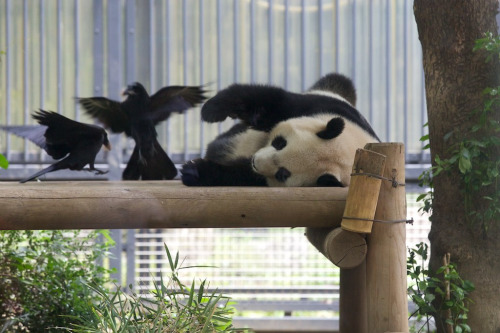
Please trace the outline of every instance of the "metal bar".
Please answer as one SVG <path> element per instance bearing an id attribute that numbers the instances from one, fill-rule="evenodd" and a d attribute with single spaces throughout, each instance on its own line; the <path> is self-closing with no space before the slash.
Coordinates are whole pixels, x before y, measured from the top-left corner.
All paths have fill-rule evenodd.
<path id="1" fill-rule="evenodd" d="M 199 37 L 200 44 L 199 48 L 200 48 L 199 52 L 200 80 L 201 84 L 205 84 L 204 66 L 205 52 L 205 45 L 204 41 L 205 37 L 204 22 L 205 24 L 204 17 L 205 12 L 204 9 L 204 4 L 206 0 L 199 0 L 199 31 L 200 39 Z M 200 153 L 203 157 L 205 153 L 205 127 L 202 121 L 200 121 Z"/>
<path id="2" fill-rule="evenodd" d="M 155 58 L 156 49 L 155 44 L 156 46 L 155 40 L 156 36 L 155 21 L 155 7 L 154 0 L 150 0 L 149 3 L 149 70 L 150 90 L 150 94 L 154 94 L 156 87 L 155 74 L 154 70 L 155 66 Z"/>
<path id="3" fill-rule="evenodd" d="M 271 85 L 275 79 L 273 74 L 274 70 L 274 50 L 275 46 L 274 37 L 274 13 L 273 8 L 274 4 L 274 0 L 269 0 L 268 19 L 268 75 L 268 80 Z"/>
<path id="4" fill-rule="evenodd" d="M 256 50 L 255 35 L 255 26 L 255 2 L 256 1 L 252 0 L 250 2 L 250 64 L 251 68 L 250 79 L 251 83 L 255 83 L 256 81 L 256 67 L 255 62 L 256 64 L 255 55 Z"/>
<path id="5" fill-rule="evenodd" d="M 392 127 L 391 116 L 391 84 L 392 82 L 391 77 L 392 73 L 391 66 L 391 12 L 391 0 L 387 0 L 386 6 L 386 54 L 385 58 L 386 62 L 386 98 L 385 96 L 386 104 L 386 131 L 385 129 L 386 137 L 386 142 L 390 142 L 392 137 L 391 132 L 392 132 L 391 125 Z"/>
<path id="6" fill-rule="evenodd" d="M 29 28 L 28 5 L 27 0 L 24 0 L 23 3 L 23 91 L 23 97 L 24 117 L 23 122 L 25 125 L 28 124 L 30 115 L 29 106 L 29 75 L 29 55 L 30 55 L 28 42 L 29 40 L 29 34 L 28 32 Z M 23 155 L 24 161 L 28 161 L 28 140 L 24 140 L 24 148 Z"/>
<path id="7" fill-rule="evenodd" d="M 289 29 L 290 22 L 289 16 L 290 10 L 289 5 L 289 1 L 285 1 L 285 14 L 284 12 L 285 17 L 284 22 L 285 22 L 284 31 L 285 38 L 284 39 L 284 88 L 288 90 L 289 83 L 288 85 L 289 77 L 288 73 L 289 61 L 288 51 L 289 45 L 289 40 L 290 36 Z"/>
<path id="8" fill-rule="evenodd" d="M 136 33 L 135 10 L 136 12 L 135 4 L 136 4 L 135 0 L 127 0 L 126 7 L 126 29 L 127 33 L 126 42 L 126 82 L 130 83 L 136 80 L 135 71 L 136 70 L 135 63 L 135 50 L 136 46 L 135 41 Z"/>
<path id="9" fill-rule="evenodd" d="M 116 100 L 120 100 L 120 92 L 122 85 L 122 63 L 121 40 L 122 35 L 121 12 L 121 0 L 108 0 L 107 5 L 107 49 L 107 80 L 108 88 L 107 90 L 109 98 Z M 109 167 L 108 180 L 120 180 L 122 171 L 120 165 L 123 159 L 121 145 L 121 134 L 114 134 L 109 136 L 110 143 L 114 149 L 107 153 Z"/>
<path id="10" fill-rule="evenodd" d="M 323 41 L 323 24 L 324 20 L 323 7 L 323 0 L 318 0 L 318 37 L 318 47 L 318 54 L 319 72 L 319 76 L 325 75 L 324 70 Z"/>
<path id="11" fill-rule="evenodd" d="M 126 261 L 127 265 L 126 272 L 126 286 L 135 285 L 135 229 L 127 229 L 126 248 Z"/>
<path id="12" fill-rule="evenodd" d="M 221 0 L 217 0 L 216 5 L 216 20 L 217 48 L 217 91 L 221 91 L 222 83 L 221 79 L 222 77 L 222 63 L 221 59 L 222 53 L 222 30 L 221 21 L 222 17 L 221 10 Z M 217 126 L 218 126 L 218 133 L 221 134 L 223 129 L 220 121 Z"/>
<path id="13" fill-rule="evenodd" d="M 62 43 L 63 39 L 62 32 L 63 29 L 62 24 L 62 0 L 57 0 L 57 58 L 58 62 L 57 67 L 57 85 L 58 89 L 57 94 L 57 112 L 61 114 L 62 113 L 63 103 L 63 60 Z"/>
<path id="14" fill-rule="evenodd" d="M 407 0 L 406 2 L 405 0 L 403 8 L 403 36 L 404 40 L 403 44 L 403 60 L 404 64 L 403 68 L 406 70 L 403 70 L 403 91 L 404 105 L 403 122 L 404 120 L 403 129 L 403 141 L 406 147 L 408 147 L 408 134 L 409 130 L 408 125 L 408 114 L 410 106 L 409 107 L 408 86 L 408 68 L 409 68 L 408 63 L 409 63 L 408 58 L 408 43 L 409 39 L 408 32 L 409 32 L 408 25 L 409 20 L 408 17 L 408 10 L 409 8 Z M 405 149 L 405 161 L 409 160 L 408 159 L 408 149 Z"/>
<path id="15" fill-rule="evenodd" d="M 340 70 L 340 1 L 336 0 L 335 5 L 335 11 L 336 9 L 335 16 L 335 52 L 336 56 L 335 61 L 335 67 L 337 72 L 341 71 Z"/>
<path id="16" fill-rule="evenodd" d="M 11 73 L 13 53 L 11 45 L 11 22 L 12 18 L 11 9 L 11 5 L 10 0 L 6 0 L 5 5 L 5 19 L 6 29 L 6 43 L 7 47 L 6 54 L 6 97 L 6 125 L 11 125 L 11 105 L 12 83 L 12 77 Z M 6 135 L 6 157 L 9 161 L 11 157 L 11 142 L 10 135 Z"/>
<path id="17" fill-rule="evenodd" d="M 240 62 L 239 45 L 239 35 L 240 31 L 239 26 L 239 19 L 240 21 L 239 13 L 240 9 L 239 5 L 240 1 L 234 1 L 233 18 L 233 57 L 234 61 L 233 68 L 233 81 L 238 83 L 239 77 Z M 253 67 L 251 70 L 253 71 Z"/>
<path id="18" fill-rule="evenodd" d="M 183 53 L 183 84 L 187 86 L 188 80 L 188 24 L 187 11 L 188 13 L 187 4 L 187 0 L 183 0 L 182 5 L 182 23 L 183 39 L 182 43 Z M 190 112 L 186 112 L 183 114 L 184 138 L 183 136 L 184 146 L 184 161 L 188 161 L 189 136 L 189 116 Z"/>
<path id="19" fill-rule="evenodd" d="M 94 0 L 93 3 L 94 32 L 93 49 L 93 59 L 94 71 L 93 75 L 94 81 L 94 94 L 98 96 L 102 96 L 103 92 L 103 75 L 104 77 L 103 68 L 103 64 L 104 60 L 103 55 L 103 35 L 102 0 Z"/>
<path id="20" fill-rule="evenodd" d="M 80 96 L 79 92 L 80 88 L 79 84 L 80 78 L 80 68 L 79 45 L 79 40 L 80 42 L 79 31 L 80 17 L 78 7 L 78 0 L 74 0 L 74 24 L 75 34 L 74 38 L 75 38 L 74 42 L 75 60 L 75 96 Z M 75 118 L 78 122 L 80 119 L 80 110 L 79 103 L 75 103 Z"/>
<path id="21" fill-rule="evenodd" d="M 357 23 L 356 16 L 357 18 L 356 4 L 356 0 L 352 0 L 352 53 L 353 58 L 352 67 L 352 78 L 354 83 L 356 83 L 356 72 L 357 54 L 356 41 L 357 31 L 356 26 L 357 28 Z"/>
<path id="22" fill-rule="evenodd" d="M 116 100 L 120 100 L 120 91 L 122 83 L 122 71 L 121 32 L 121 0 L 108 0 L 107 5 L 107 41 L 108 45 L 107 52 L 107 56 L 108 70 L 107 74 L 108 94 L 109 98 Z M 110 142 L 115 149 L 108 153 L 108 160 L 109 168 L 108 179 L 113 180 L 117 180 L 121 179 L 121 171 L 120 164 L 122 160 L 121 143 L 120 145 L 121 134 L 115 134 L 109 136 Z M 115 242 L 115 247 L 110 251 L 113 255 L 110 259 L 110 266 L 116 268 L 116 273 L 111 274 L 112 278 L 116 279 L 121 286 L 122 282 L 122 270 L 123 270 L 121 257 L 122 253 L 122 229 L 111 230 L 111 236 Z"/>
<path id="23" fill-rule="evenodd" d="M 369 87 L 368 91 L 369 109 L 369 120 L 370 124 L 373 124 L 374 118 L 374 108 L 373 104 L 374 88 L 373 76 L 374 66 L 373 57 L 374 53 L 373 36 L 373 5 L 372 1 L 368 1 L 369 10 L 368 19 L 369 20 L 368 27 L 369 27 L 368 36 L 369 49 L 368 54 L 368 64 L 369 62 L 368 71 L 368 77 Z"/>
<path id="24" fill-rule="evenodd" d="M 40 76 L 40 80 L 39 84 L 40 90 L 40 99 L 39 104 L 41 109 L 45 109 L 45 81 L 46 77 L 45 60 L 46 47 L 45 38 L 45 6 L 43 1 L 40 1 L 39 4 L 40 17 L 39 34 L 39 39 L 40 45 L 39 54 Z M 38 157 L 40 161 L 44 161 L 44 159 L 47 155 L 43 149 L 40 149 L 39 152 Z"/>
<path id="25" fill-rule="evenodd" d="M 171 32 L 170 25 L 172 20 L 171 17 L 172 8 L 171 7 L 171 1 L 167 0 L 166 5 L 166 11 L 165 15 L 166 21 L 166 34 L 167 38 L 166 45 L 167 49 L 166 60 L 166 71 L 167 75 L 166 80 L 166 84 L 170 86 L 171 80 L 171 71 L 170 60 L 172 56 L 171 36 Z M 164 127 L 165 131 L 166 131 L 165 135 L 167 139 L 167 146 L 166 151 L 169 156 L 173 155 L 172 154 L 171 134 L 171 120 L 168 118 Z"/>
<path id="26" fill-rule="evenodd" d="M 40 100 L 39 102 L 42 109 L 45 107 L 45 79 L 46 75 L 45 64 L 45 54 L 46 50 L 45 43 L 45 6 L 43 1 L 40 1 L 39 5 L 40 15 L 40 24 L 39 28 L 40 34 L 40 47 L 39 51 L 40 69 Z"/>
<path id="27" fill-rule="evenodd" d="M 306 90 L 306 56 L 307 58 L 306 49 L 306 10 L 305 12 L 306 7 L 305 0 L 301 0 L 301 28 L 300 32 L 301 44 L 301 90 L 304 91 Z"/>

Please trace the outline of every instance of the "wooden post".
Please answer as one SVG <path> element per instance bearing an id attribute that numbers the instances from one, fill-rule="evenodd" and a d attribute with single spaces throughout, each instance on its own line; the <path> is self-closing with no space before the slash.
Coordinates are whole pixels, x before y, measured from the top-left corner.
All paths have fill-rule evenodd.
<path id="1" fill-rule="evenodd" d="M 364 333 L 368 332 L 367 307 L 366 272 L 366 259 L 361 264 L 354 268 L 340 270 L 340 278 L 339 325 L 339 333 Z"/>
<path id="2" fill-rule="evenodd" d="M 329 229 L 315 229 L 309 228 L 305 231 L 309 241 L 334 264 L 341 268 L 340 279 L 340 314 L 339 327 L 341 333 L 348 333 L 352 332 L 361 333 L 367 332 L 366 270 L 366 263 L 365 259 L 367 251 L 366 239 L 361 233 L 370 233 L 372 228 L 372 222 L 366 220 L 373 220 L 377 204 L 382 179 L 372 176 L 381 176 L 384 170 L 385 156 L 375 152 L 363 149 L 357 149 L 352 170 L 353 174 L 349 188 L 343 217 L 349 217 L 342 220 L 342 228 Z"/>
<path id="3" fill-rule="evenodd" d="M 373 224 L 372 233 L 367 236 L 368 251 L 366 260 L 367 264 L 368 322 L 368 331 L 373 333 L 390 332 L 408 332 L 408 318 L 406 262 L 406 227 L 405 222 L 395 222 L 406 220 L 406 201 L 404 184 L 405 180 L 405 162 L 404 145 L 400 143 L 375 143 L 366 145 L 365 148 L 387 156 L 383 176 L 390 179 L 394 179 L 397 183 L 386 180 L 382 182 L 375 218 L 377 220 L 386 221 L 387 223 L 377 222 Z"/>

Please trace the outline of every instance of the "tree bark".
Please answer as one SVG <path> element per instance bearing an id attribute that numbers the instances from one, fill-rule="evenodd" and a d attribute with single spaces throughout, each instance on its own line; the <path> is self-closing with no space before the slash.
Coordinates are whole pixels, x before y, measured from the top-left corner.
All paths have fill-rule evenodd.
<path id="1" fill-rule="evenodd" d="M 431 155 L 434 164 L 436 154 L 445 159 L 450 156 L 449 147 L 459 139 L 454 135 L 446 142 L 444 136 L 454 130 L 458 133 L 462 133 L 470 129 L 475 120 L 471 115 L 472 111 L 481 107 L 483 102 L 482 91 L 487 87 L 496 87 L 499 83 L 498 58 L 486 64 L 484 52 L 472 52 L 475 40 L 483 38 L 485 32 L 497 33 L 498 29 L 495 17 L 499 5 L 497 0 L 456 1 L 448 0 L 437 1 L 425 0 L 414 0 L 414 11 L 423 52 L 423 61 L 426 85 L 427 106 Z M 479 226 L 469 223 L 466 214 L 460 174 L 456 171 L 444 172 L 434 178 L 434 195 L 431 233 L 429 235 L 431 246 L 430 269 L 435 272 L 441 265 L 443 256 L 449 252 L 462 278 L 472 281 L 477 289 L 470 296 L 474 302 L 470 307 L 468 323 L 474 332 L 500 332 L 500 221 L 493 221 L 486 235 Z M 484 207 L 484 201 L 479 194 L 473 204 L 477 207 Z M 436 318 L 439 332 L 444 332 L 442 318 Z"/>

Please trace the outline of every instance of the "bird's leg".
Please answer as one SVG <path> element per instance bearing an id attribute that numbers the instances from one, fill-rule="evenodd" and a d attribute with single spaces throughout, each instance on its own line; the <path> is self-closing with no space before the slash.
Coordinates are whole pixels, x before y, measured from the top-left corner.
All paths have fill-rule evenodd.
<path id="1" fill-rule="evenodd" d="M 110 171 L 109 170 L 103 171 L 105 170 L 101 170 L 94 168 L 93 172 L 94 171 L 95 171 L 94 174 L 97 175 L 101 175 L 106 174 Z"/>
<path id="2" fill-rule="evenodd" d="M 107 174 L 109 171 L 100 170 L 94 167 L 94 164 L 90 164 L 89 166 L 91 167 L 87 168 L 82 169 L 82 170 L 94 172 L 95 175 L 100 175 Z"/>

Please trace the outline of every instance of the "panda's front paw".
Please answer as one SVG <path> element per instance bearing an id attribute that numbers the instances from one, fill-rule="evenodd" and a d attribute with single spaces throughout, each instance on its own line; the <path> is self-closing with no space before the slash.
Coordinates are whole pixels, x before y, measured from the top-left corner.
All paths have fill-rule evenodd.
<path id="1" fill-rule="evenodd" d="M 238 118 L 245 108 L 242 102 L 234 99 L 230 99 L 219 96 L 215 96 L 215 97 L 208 101 L 204 104 L 201 110 L 201 115 L 203 120 L 207 122 L 220 122 L 224 121 L 227 117 L 234 118 Z"/>
<path id="2" fill-rule="evenodd" d="M 200 182 L 200 178 L 197 166 L 195 160 L 194 162 L 193 160 L 188 162 L 183 165 L 180 171 L 181 173 L 181 178 L 184 185 L 189 186 L 197 186 L 201 185 Z"/>

